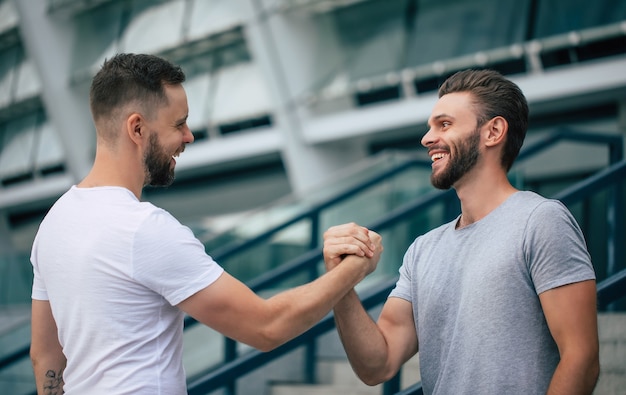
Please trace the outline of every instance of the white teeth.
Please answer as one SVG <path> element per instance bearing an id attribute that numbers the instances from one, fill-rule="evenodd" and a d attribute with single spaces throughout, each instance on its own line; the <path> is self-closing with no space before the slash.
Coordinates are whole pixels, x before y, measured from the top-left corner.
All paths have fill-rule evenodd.
<path id="1" fill-rule="evenodd" d="M 440 153 L 436 153 L 431 156 L 431 160 L 434 161 L 441 159 L 449 155 L 449 154 Z"/>

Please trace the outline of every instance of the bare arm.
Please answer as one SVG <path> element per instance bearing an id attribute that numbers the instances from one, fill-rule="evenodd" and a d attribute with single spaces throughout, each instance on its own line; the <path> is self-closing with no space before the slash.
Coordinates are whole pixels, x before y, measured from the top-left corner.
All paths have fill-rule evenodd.
<path id="1" fill-rule="evenodd" d="M 64 385 L 63 374 L 66 364 L 66 359 L 58 340 L 57 327 L 48 301 L 32 300 L 32 319 L 31 342 L 30 356 L 32 361 L 37 391 L 38 395 L 53 395 L 62 394 Z"/>
<path id="2" fill-rule="evenodd" d="M 591 394 L 596 384 L 599 373 L 599 353 L 596 302 L 596 290 L 595 281 L 591 280 L 562 286 L 545 292 L 539 296 L 550 331 L 557 344 L 561 358 L 548 389 L 548 395 L 558 395 L 562 394 L 577 395 Z"/>
<path id="3" fill-rule="evenodd" d="M 364 309 L 355 291 L 351 290 L 348 294 L 339 301 L 334 309 L 335 317 L 339 334 L 353 369 L 362 381 L 369 385 L 374 385 L 388 380 L 396 374 L 403 363 L 412 357 L 418 351 L 418 342 L 413 317 L 412 307 L 410 302 L 397 298 L 389 298 L 385 305 L 376 324 Z M 338 247 L 350 241 L 349 235 L 353 233 L 355 224 L 346 224 L 330 228 L 324 235 L 324 253 L 327 270 L 331 273 L 338 268 L 354 259 L 363 259 L 353 256 L 348 256 L 341 260 L 344 255 L 339 252 L 346 250 Z"/>
<path id="4" fill-rule="evenodd" d="M 397 298 L 389 298 L 385 304 L 377 323 L 374 322 L 363 308 L 355 291 L 352 291 L 338 303 L 334 310 L 339 334 L 353 369 L 359 378 L 368 385 L 375 385 L 388 380 L 396 374 L 404 363 L 417 353 L 418 349 L 417 336 L 413 320 L 412 307 L 409 301 Z"/>
<path id="5" fill-rule="evenodd" d="M 268 299 L 264 299 L 258 296 L 238 280 L 226 273 L 212 284 L 179 304 L 178 307 L 199 321 L 227 336 L 264 351 L 270 350 L 301 334 L 323 318 L 342 297 L 376 267 L 382 250 L 379 236 L 372 232 L 372 243 L 365 228 L 357 237 L 367 241 L 367 251 L 361 254 L 370 256 L 347 261 L 335 270 L 325 274 L 312 282 L 280 293 Z M 368 247 L 374 244 L 374 252 Z"/>

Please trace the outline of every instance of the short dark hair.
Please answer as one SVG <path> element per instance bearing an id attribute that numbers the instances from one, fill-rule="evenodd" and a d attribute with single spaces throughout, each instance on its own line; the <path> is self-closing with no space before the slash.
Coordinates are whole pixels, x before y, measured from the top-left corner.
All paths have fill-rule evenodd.
<path id="1" fill-rule="evenodd" d="M 102 67 L 93 79 L 90 90 L 90 105 L 94 122 L 101 118 L 113 115 L 114 111 L 125 105 L 134 101 L 138 102 L 148 110 L 155 108 L 168 102 L 163 85 L 174 85 L 183 83 L 186 78 L 181 68 L 160 57 L 154 55 L 121 53 L 105 61 Z"/>
<path id="2" fill-rule="evenodd" d="M 527 101 L 520 88 L 514 83 L 503 76 L 497 71 L 485 69 L 486 70 L 466 70 L 455 73 L 444 82 L 439 90 L 439 97 L 456 92 L 468 92 L 472 95 L 474 104 L 477 109 L 477 122 L 479 126 L 497 116 L 502 116 L 508 123 L 508 132 L 501 160 L 504 168 L 508 171 L 517 157 L 524 141 L 528 126 L 528 115 L 529 111 Z"/>

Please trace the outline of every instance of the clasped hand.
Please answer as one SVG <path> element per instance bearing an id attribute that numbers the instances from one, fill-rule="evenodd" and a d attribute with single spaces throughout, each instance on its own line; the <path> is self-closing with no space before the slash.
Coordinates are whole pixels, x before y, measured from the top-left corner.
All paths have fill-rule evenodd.
<path id="1" fill-rule="evenodd" d="M 323 253 L 327 271 L 329 271 L 341 263 L 346 256 L 351 255 L 363 258 L 362 261 L 367 267 L 368 274 L 374 271 L 379 260 L 383 249 L 381 236 L 377 233 L 354 223 L 347 223 L 329 228 L 323 235 L 324 242 Z"/>

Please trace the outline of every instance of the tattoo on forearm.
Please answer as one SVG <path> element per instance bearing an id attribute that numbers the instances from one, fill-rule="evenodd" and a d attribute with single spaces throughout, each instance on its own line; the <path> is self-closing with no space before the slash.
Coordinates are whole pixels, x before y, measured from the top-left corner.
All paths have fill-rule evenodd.
<path id="1" fill-rule="evenodd" d="M 43 384 L 44 394 L 47 395 L 58 395 L 64 393 L 63 388 L 64 383 L 63 378 L 63 368 L 57 372 L 53 370 L 48 370 L 45 375 L 45 380 Z"/>

